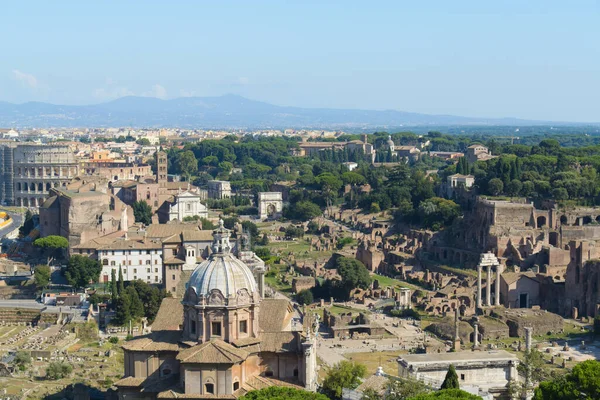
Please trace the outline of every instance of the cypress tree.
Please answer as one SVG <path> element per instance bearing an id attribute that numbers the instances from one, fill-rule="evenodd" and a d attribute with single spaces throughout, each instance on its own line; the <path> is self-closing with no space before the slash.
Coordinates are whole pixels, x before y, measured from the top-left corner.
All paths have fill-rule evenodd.
<path id="1" fill-rule="evenodd" d="M 441 389 L 460 389 L 459 384 L 458 377 L 454 366 L 450 365 L 449 369 L 441 386 Z"/>
<path id="2" fill-rule="evenodd" d="M 143 304 L 136 290 L 132 284 L 127 289 L 126 293 L 130 300 L 130 314 L 132 318 L 139 318 L 144 316 L 144 309 Z"/>
<path id="3" fill-rule="evenodd" d="M 118 282 L 118 295 L 119 297 L 125 294 L 124 284 L 122 271 L 121 267 L 119 267 Z"/>
<path id="4" fill-rule="evenodd" d="M 123 292 L 119 297 L 117 301 L 117 305 L 114 319 L 115 323 L 122 325 L 128 323 L 131 319 L 131 301 L 127 293 Z"/>
<path id="5" fill-rule="evenodd" d="M 118 291 L 117 287 L 115 270 L 113 268 L 111 271 L 111 281 L 110 286 L 111 296 L 111 300 L 113 307 L 116 305 L 116 301 L 118 297 Z"/>

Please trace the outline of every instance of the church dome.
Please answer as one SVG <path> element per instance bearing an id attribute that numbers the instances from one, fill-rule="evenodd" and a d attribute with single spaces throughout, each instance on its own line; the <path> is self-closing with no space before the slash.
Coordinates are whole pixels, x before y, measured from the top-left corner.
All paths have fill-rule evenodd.
<path id="1" fill-rule="evenodd" d="M 248 266 L 243 262 L 231 254 L 231 246 L 229 241 L 230 231 L 223 227 L 223 222 L 221 219 L 220 226 L 213 233 L 214 241 L 212 247 L 212 253 L 209 259 L 199 264 L 192 273 L 188 282 L 188 289 L 192 288 L 195 292 L 196 296 L 201 297 L 203 296 L 207 298 L 214 295 L 217 289 L 225 299 L 229 299 L 239 297 L 250 297 L 257 292 L 257 287 L 256 282 L 252 273 Z"/>

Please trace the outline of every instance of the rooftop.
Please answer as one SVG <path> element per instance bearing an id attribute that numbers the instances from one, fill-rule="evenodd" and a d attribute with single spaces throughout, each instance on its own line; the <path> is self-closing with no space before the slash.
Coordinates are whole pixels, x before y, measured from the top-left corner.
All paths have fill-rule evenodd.
<path id="1" fill-rule="evenodd" d="M 399 362 L 403 361 L 407 364 L 416 365 L 441 363 L 445 364 L 450 363 L 480 362 L 485 361 L 509 361 L 518 360 L 518 358 L 513 354 L 503 350 L 498 350 L 494 351 L 469 351 L 442 353 L 420 354 L 401 355 L 398 359 Z"/>

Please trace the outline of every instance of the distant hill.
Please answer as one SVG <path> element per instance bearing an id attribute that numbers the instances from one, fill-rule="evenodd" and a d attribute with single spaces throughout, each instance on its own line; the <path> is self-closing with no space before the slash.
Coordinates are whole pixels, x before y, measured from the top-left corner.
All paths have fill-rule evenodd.
<path id="1" fill-rule="evenodd" d="M 226 95 L 217 97 L 190 97 L 168 100 L 146 97 L 125 97 L 102 104 L 79 106 L 56 105 L 38 102 L 19 104 L 0 102 L 0 127 L 118 127 L 122 126 L 143 127 L 220 128 L 310 128 L 353 129 L 360 128 L 371 129 L 407 126 L 490 125 L 541 125 L 549 122 L 523 120 L 511 118 L 496 119 L 474 118 L 446 115 L 432 115 L 390 110 L 378 111 L 372 110 L 284 107 L 247 99 L 236 95 Z"/>

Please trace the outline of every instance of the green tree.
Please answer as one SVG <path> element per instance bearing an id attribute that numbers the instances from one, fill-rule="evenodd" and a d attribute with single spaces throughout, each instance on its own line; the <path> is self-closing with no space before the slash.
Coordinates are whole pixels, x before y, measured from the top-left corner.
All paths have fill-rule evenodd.
<path id="1" fill-rule="evenodd" d="M 132 281 L 130 286 L 133 286 L 142 304 L 143 310 L 142 315 L 146 317 L 150 323 L 154 320 L 163 299 L 166 295 L 165 291 L 140 280 Z"/>
<path id="2" fill-rule="evenodd" d="M 73 255 L 69 260 L 69 262 L 65 271 L 65 276 L 69 284 L 73 286 L 82 288 L 87 286 L 91 282 L 97 282 L 102 268 L 100 262 L 81 255 Z"/>
<path id="3" fill-rule="evenodd" d="M 504 185 L 503 181 L 497 178 L 492 178 L 494 179 L 489 180 L 487 186 L 488 191 L 491 195 L 496 196 L 497 196 L 502 193 L 504 189 Z"/>
<path id="4" fill-rule="evenodd" d="M 428 387 L 423 383 L 417 380 L 411 379 L 392 379 L 388 381 L 385 394 L 382 398 L 381 394 L 372 389 L 368 389 L 363 392 L 363 396 L 361 400 L 404 400 L 419 395 L 428 393 L 429 391 Z"/>
<path id="5" fill-rule="evenodd" d="M 37 247 L 41 249 L 48 258 L 48 266 L 55 257 L 61 257 L 62 251 L 68 248 L 69 244 L 67 239 L 61 236 L 53 235 L 45 237 L 36 239 L 33 244 Z"/>
<path id="6" fill-rule="evenodd" d="M 116 324 L 120 325 L 124 325 L 128 323 L 132 319 L 131 310 L 131 300 L 126 292 L 123 292 L 119 297 L 115 309 L 115 315 L 112 321 Z"/>
<path id="7" fill-rule="evenodd" d="M 118 283 L 117 290 L 118 296 L 120 296 L 124 294 L 125 292 L 123 275 L 121 266 L 120 268 L 119 266 L 118 279 Z"/>
<path id="8" fill-rule="evenodd" d="M 535 391 L 534 400 L 585 400 L 600 399 L 600 361 L 592 360 L 588 360 L 576 365 L 571 372 L 562 377 L 552 380 L 541 382 Z"/>
<path id="9" fill-rule="evenodd" d="M 19 228 L 19 231 L 20 235 L 24 237 L 28 235 L 34 229 L 35 225 L 32 212 L 28 209 L 25 213 L 23 225 Z"/>
<path id="10" fill-rule="evenodd" d="M 329 400 L 328 397 L 322 394 L 309 392 L 302 390 L 293 388 L 276 386 L 272 386 L 264 389 L 250 391 L 240 398 L 239 400 Z"/>
<path id="11" fill-rule="evenodd" d="M 116 305 L 116 303 L 118 296 L 118 291 L 117 286 L 115 269 L 111 269 L 111 282 L 110 286 L 111 296 L 111 302 L 112 306 Z"/>
<path id="12" fill-rule="evenodd" d="M 212 230 L 216 229 L 216 225 L 206 218 L 200 218 L 200 219 L 202 226 L 202 230 Z"/>
<path id="13" fill-rule="evenodd" d="M 50 282 L 51 275 L 51 271 L 49 266 L 45 265 L 39 265 L 35 267 L 34 274 L 34 281 L 37 288 L 43 288 L 47 287 Z"/>
<path id="14" fill-rule="evenodd" d="M 327 374 L 323 382 L 322 387 L 322 392 L 331 399 L 341 399 L 343 389 L 354 389 L 360 385 L 360 379 L 364 377 L 366 373 L 366 367 L 363 365 L 349 361 L 342 361 L 327 370 Z"/>
<path id="15" fill-rule="evenodd" d="M 126 290 L 127 297 L 129 297 L 130 301 L 130 314 L 133 319 L 141 318 L 144 314 L 144 310 L 142 302 L 134 286 L 130 285 Z"/>
<path id="16" fill-rule="evenodd" d="M 355 288 L 367 289 L 371 283 L 371 278 L 369 272 L 362 262 L 353 258 L 345 257 L 339 257 L 336 261 L 336 268 L 341 277 L 341 285 L 347 299 L 351 290 Z"/>
<path id="17" fill-rule="evenodd" d="M 73 368 L 71 364 L 64 362 L 59 361 L 55 361 L 50 363 L 46 369 L 46 379 L 53 380 L 57 380 L 62 379 L 68 376 L 72 373 Z"/>
<path id="18" fill-rule="evenodd" d="M 150 205 L 144 200 L 140 200 L 133 203 L 132 207 L 134 212 L 135 222 L 140 222 L 146 225 L 150 225 L 152 222 L 152 209 Z"/>
<path id="19" fill-rule="evenodd" d="M 522 182 L 517 179 L 512 179 L 509 183 L 506 188 L 506 192 L 511 196 L 517 196 L 521 191 L 523 187 L 523 186 Z"/>
<path id="20" fill-rule="evenodd" d="M 450 364 L 450 366 L 443 382 L 441 386 L 441 389 L 460 389 L 460 387 L 457 374 L 454 366 Z"/>
<path id="21" fill-rule="evenodd" d="M 152 144 L 151 143 L 149 139 L 145 138 L 141 138 L 136 141 L 136 144 L 144 146 L 148 146 Z"/>
<path id="22" fill-rule="evenodd" d="M 462 390 L 458 389 L 447 389 L 429 393 L 418 395 L 407 400 L 471 400 L 482 400 L 481 396 L 474 395 Z"/>
<path id="23" fill-rule="evenodd" d="M 553 189 L 552 190 L 552 197 L 557 200 L 566 200 L 570 197 L 569 196 L 568 190 L 562 187 L 558 187 Z"/>
<path id="24" fill-rule="evenodd" d="M 296 294 L 296 301 L 301 305 L 309 305 L 313 303 L 314 302 L 314 298 L 312 293 L 311 290 L 307 289 L 303 290 Z"/>
<path id="25" fill-rule="evenodd" d="M 15 353 L 15 356 L 13 360 L 14 365 L 21 371 L 25 371 L 31 363 L 32 359 L 29 351 L 20 350 Z"/>
<path id="26" fill-rule="evenodd" d="M 175 161 L 176 167 L 186 178 L 189 182 L 191 176 L 195 175 L 198 171 L 198 163 L 196 158 L 194 154 L 191 150 L 187 150 L 179 153 Z"/>
<path id="27" fill-rule="evenodd" d="M 284 207 L 284 213 L 283 213 L 286 218 L 294 220 L 307 221 L 319 216 L 322 214 L 320 207 L 316 204 L 310 201 L 300 201 L 292 204 L 288 207 Z"/>

